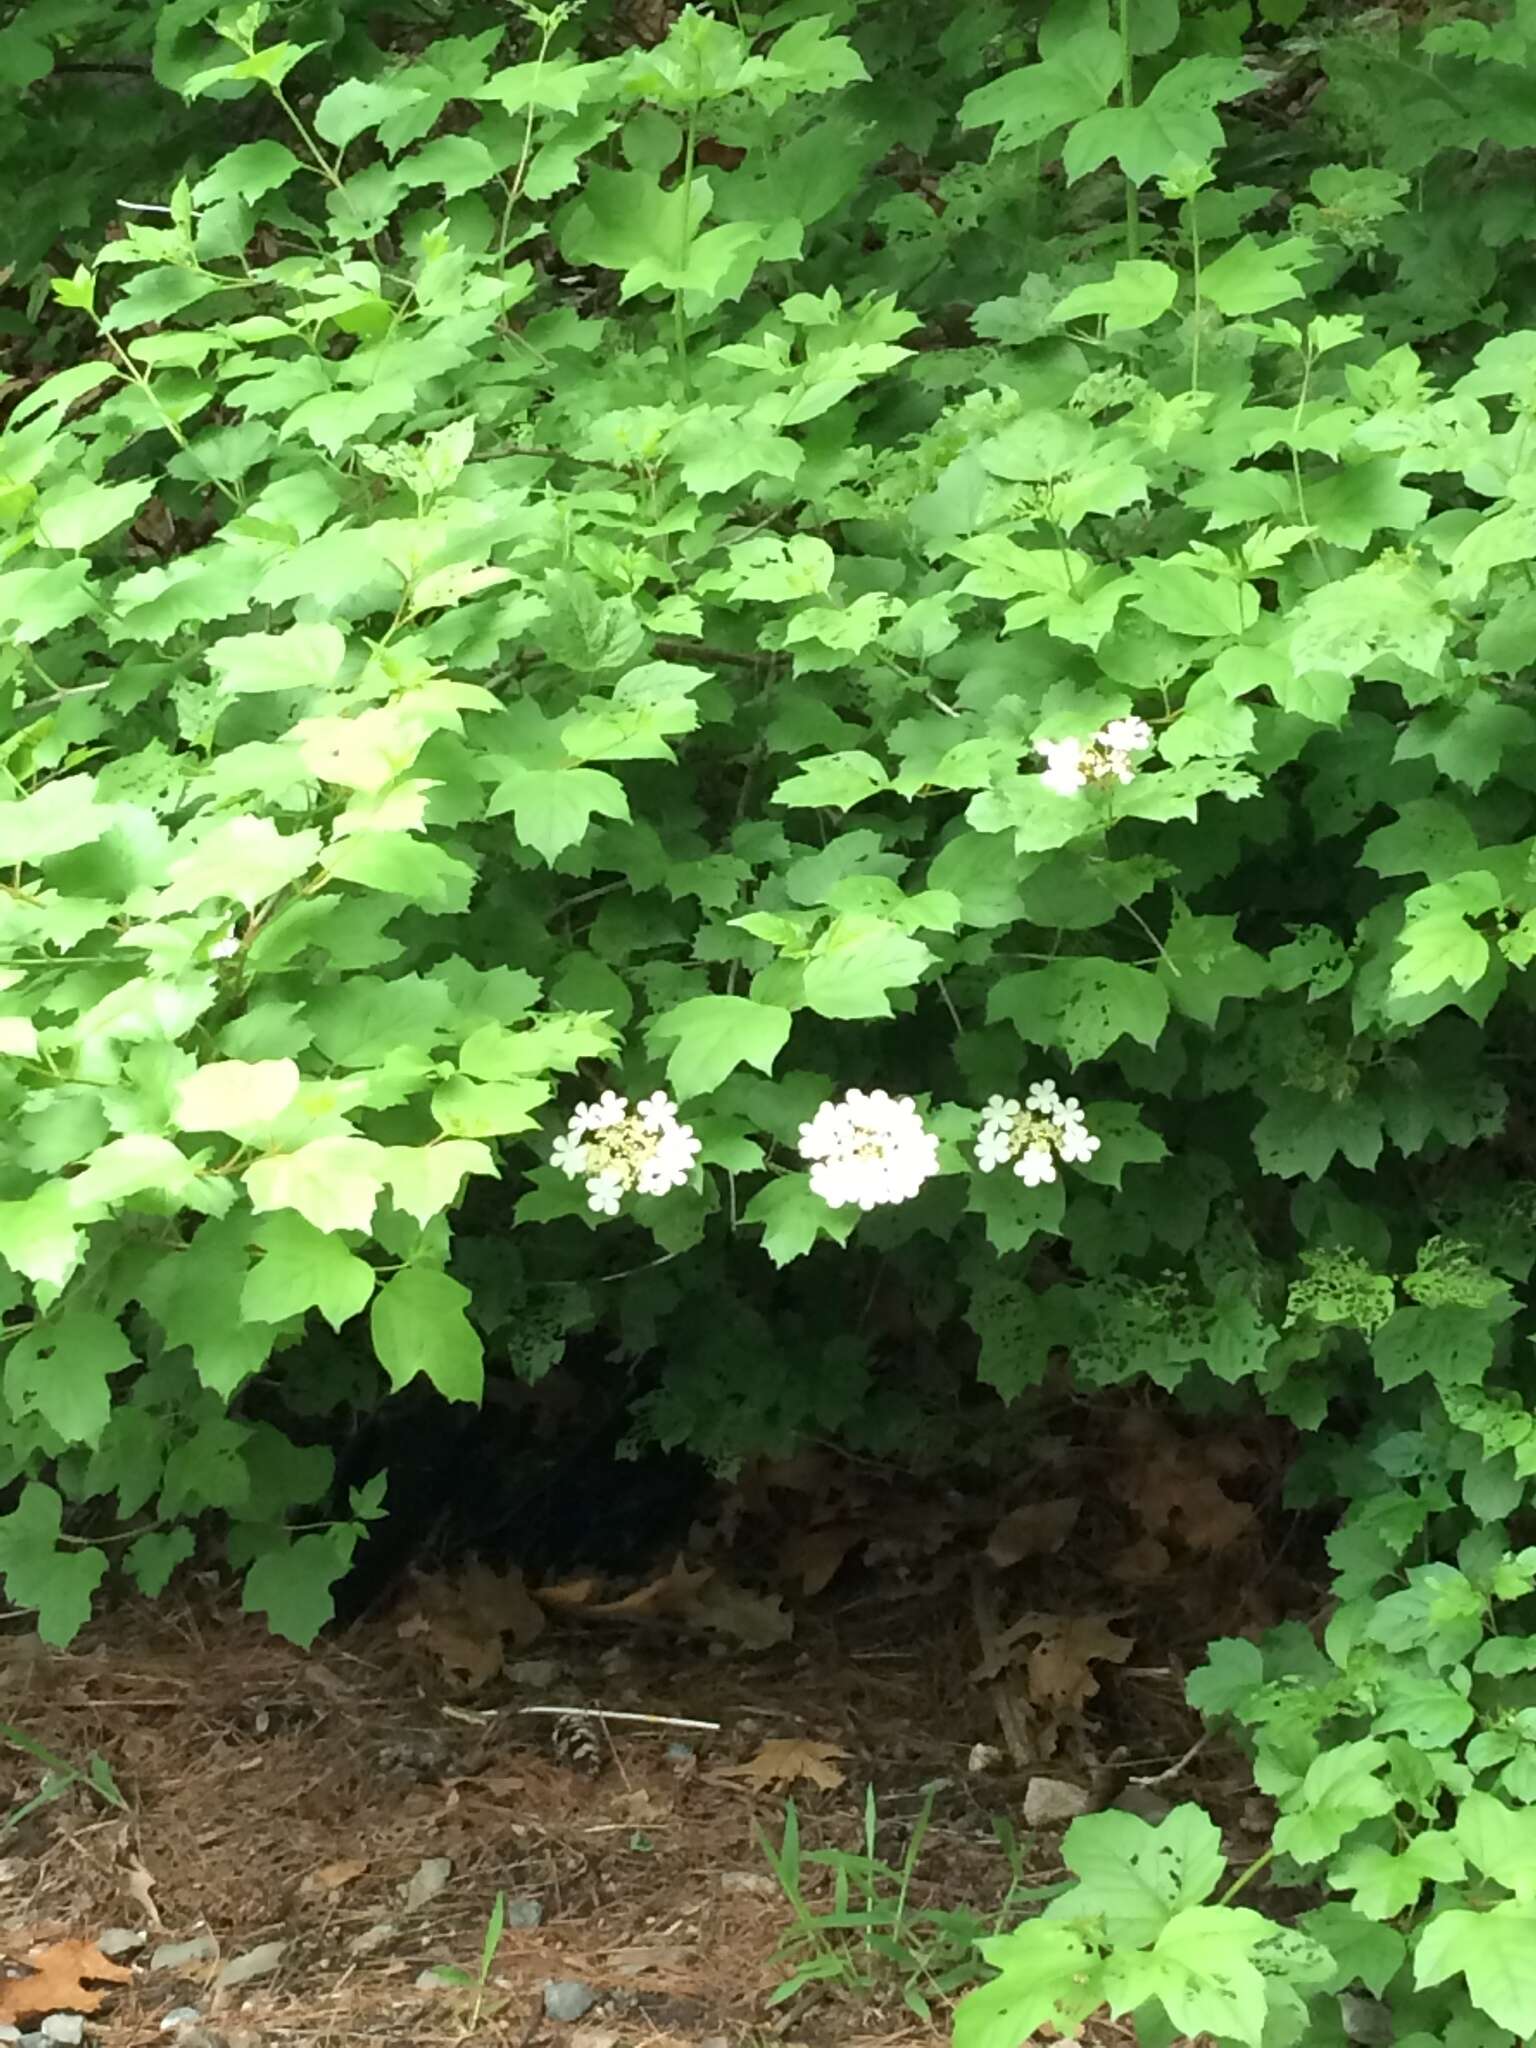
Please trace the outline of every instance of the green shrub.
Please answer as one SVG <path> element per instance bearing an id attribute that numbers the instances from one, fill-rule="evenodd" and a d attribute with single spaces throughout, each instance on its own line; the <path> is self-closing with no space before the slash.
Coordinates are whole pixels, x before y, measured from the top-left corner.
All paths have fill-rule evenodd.
<path id="1" fill-rule="evenodd" d="M 919 1445 L 970 1379 L 1016 1402 L 1063 1351 L 1081 1388 L 1147 1381 L 1199 1409 L 1263 1402 L 1309 1435 L 1293 1498 L 1349 1504 L 1332 1543 L 1339 1603 L 1325 1635 L 1216 1645 L 1191 1698 L 1242 1729 L 1280 1814 L 1269 1870 L 1315 1910 L 1287 1937 L 1232 1898 L 1198 1815 L 1152 1845 L 1082 1824 L 1075 1890 L 990 1954 L 1002 1972 L 961 2022 L 991 2048 L 1071 2006 L 1079 1976 L 1156 2041 L 1191 2026 L 1254 2044 L 1336 2039 L 1331 1991 L 1359 1983 L 1388 1998 L 1399 2037 L 1474 2044 L 1536 2031 L 1534 1577 L 1524 1518 L 1536 1453 L 1523 1301 L 1536 1243 L 1523 1140 L 1526 981 L 1536 930 L 1536 719 L 1530 705 L 1536 328 L 1526 328 L 1524 13 L 1409 30 L 1375 15 L 1316 25 L 1155 0 L 1051 0 L 1033 37 L 1012 9 L 789 4 L 736 26 L 688 11 L 661 44 L 592 56 L 563 10 L 382 55 L 299 105 L 303 40 L 245 10 L 182 95 L 263 117 L 54 289 L 79 358 L 17 400 L 0 446 L 0 668 L 9 691 L 0 808 L 0 1284 L 5 1312 L 0 1570 L 52 1641 L 80 1627 L 113 1558 L 152 1593 L 212 1518 L 253 1610 L 307 1641 L 382 1491 L 317 1524 L 332 1466 L 273 1419 L 367 1401 L 418 1376 L 472 1402 L 487 1370 L 537 1378 L 578 1331 L 660 1364 L 635 1429 L 723 1462 L 816 1432 Z M 1315 60 L 1328 84 L 1304 121 L 1286 97 Z M 1188 1979 L 1190 1940 L 1219 1955 L 1220 1994 Z M 899 1351 L 862 1306 L 898 1294 Z"/>

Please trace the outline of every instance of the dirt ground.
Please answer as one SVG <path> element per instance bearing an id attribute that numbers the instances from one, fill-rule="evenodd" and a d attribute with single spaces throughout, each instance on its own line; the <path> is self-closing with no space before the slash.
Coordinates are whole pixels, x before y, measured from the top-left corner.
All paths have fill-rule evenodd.
<path id="1" fill-rule="evenodd" d="M 87 2020 L 87 2039 L 108 2048 L 308 2048 L 360 2039 L 435 2044 L 477 2039 L 522 2048 L 763 2048 L 945 2039 L 944 2013 L 926 2025 L 903 2005 L 895 1975 L 860 1997 L 831 1982 L 771 2003 L 789 1967 L 775 1956 L 791 1918 L 759 1839 L 779 1840 L 792 1794 L 805 1847 L 859 1848 L 872 1786 L 881 1856 L 898 1863 L 928 1787 L 933 1804 L 910 1902 L 997 1915 L 1011 1880 L 995 1822 L 1013 1824 L 1031 1883 L 1059 1878 L 1062 1817 L 1027 1825 L 1032 1779 L 1043 1776 L 1088 1808 L 1128 1800 L 1150 1818 L 1182 1796 L 1221 1812 L 1238 1864 L 1263 1837 L 1241 1758 L 1207 1741 L 1183 1701 L 1183 1677 L 1206 1637 L 1278 1618 L 1278 1593 L 1254 1606 L 1274 1532 L 1226 1478 L 1229 1528 L 1191 1540 L 1166 1502 L 1190 1498 L 1191 1470 L 1153 1482 L 1166 1442 L 1143 1461 L 1142 1495 L 1080 1501 L 1079 1542 L 1060 1548 L 1077 1514 L 1062 1497 L 1008 1507 L 989 1531 L 952 1526 L 915 1571 L 901 1541 L 870 1530 L 913 1528 L 913 1510 L 888 1501 L 859 1529 L 859 1568 L 804 1594 L 853 1540 L 826 1519 L 780 1536 L 800 1575 L 801 1595 L 745 1593 L 714 1564 L 660 1566 L 652 1583 L 600 1600 L 590 1587 L 535 1590 L 481 1569 L 409 1590 L 390 1610 L 304 1652 L 271 1637 L 212 1585 L 175 1602 L 121 1605 L 64 1652 L 41 1647 L 18 1619 L 0 1637 L 0 1718 L 79 1766 L 103 1757 L 127 1809 L 78 1784 L 0 1836 L 0 1955 L 11 1971 L 62 1939 L 102 1940 L 124 1973 Z M 43 1766 L 0 1740 L 0 1819 L 37 1793 Z M 497 1893 L 509 1910 L 482 1992 L 427 1979 L 444 1966 L 476 1979 Z M 586 1763 L 551 1708 L 602 1709 Z M 577 2020 L 547 2015 L 546 1987 L 575 1983 L 596 1996 Z M 748 1646 L 754 1600 L 789 1639 Z M 829 1871 L 806 1873 L 811 1903 L 829 1905 Z"/>

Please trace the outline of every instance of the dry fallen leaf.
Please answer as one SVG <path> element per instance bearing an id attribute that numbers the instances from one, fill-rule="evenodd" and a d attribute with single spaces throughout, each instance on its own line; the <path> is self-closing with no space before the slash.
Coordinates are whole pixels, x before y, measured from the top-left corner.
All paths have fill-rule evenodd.
<path id="1" fill-rule="evenodd" d="M 802 1591 L 808 1598 L 825 1589 L 841 1567 L 850 1549 L 859 1539 L 859 1532 L 846 1524 L 792 1531 L 784 1542 L 779 1567 L 788 1576 L 798 1579 Z"/>
<path id="2" fill-rule="evenodd" d="M 1125 1584 L 1138 1585 L 1150 1584 L 1167 1573 L 1171 1560 L 1167 1547 L 1154 1536 L 1144 1535 L 1125 1547 L 1107 1561 L 1106 1570 L 1109 1576 Z"/>
<path id="3" fill-rule="evenodd" d="M 604 1618 L 686 1616 L 693 1612 L 701 1591 L 714 1575 L 711 1566 L 690 1571 L 682 1556 L 678 1556 L 666 1574 L 615 1600 L 587 1605 L 584 1610 L 588 1615 Z"/>
<path id="4" fill-rule="evenodd" d="M 700 1591 L 688 1608 L 688 1615 L 716 1633 L 726 1635 L 752 1649 L 768 1649 L 791 1639 L 794 1633 L 794 1617 L 785 1610 L 781 1596 L 754 1592 L 727 1579 L 716 1579 Z"/>
<path id="5" fill-rule="evenodd" d="M 105 1957 L 92 1942 L 70 1938 L 53 1944 L 27 1958 L 32 1974 L 21 1978 L 0 1982 L 0 2024 L 11 2025 L 63 2011 L 90 2013 L 97 2011 L 107 1993 L 88 1987 L 87 1979 L 102 1984 L 131 1983 L 133 1971 Z"/>
<path id="6" fill-rule="evenodd" d="M 995 1526 L 986 1544 L 986 1554 L 994 1565 L 1004 1568 L 1026 1559 L 1050 1554 L 1059 1550 L 1076 1522 L 1081 1506 L 1080 1498 L 1070 1497 L 1028 1504 L 1004 1515 Z"/>
<path id="7" fill-rule="evenodd" d="M 1131 1640 L 1112 1631 L 1104 1617 L 1087 1616 L 1057 1619 L 1030 1654 L 1026 1667 L 1030 1697 L 1039 1705 L 1055 1712 L 1074 1711 L 1099 1692 L 1098 1682 L 1090 1668 L 1093 1661 L 1125 1662 L 1132 1648 Z"/>
<path id="8" fill-rule="evenodd" d="M 478 1562 L 473 1562 L 458 1576 L 457 1591 L 470 1620 L 491 1633 L 511 1637 L 516 1647 L 525 1648 L 541 1635 L 546 1625 L 546 1614 L 528 1590 L 521 1572 L 513 1568 L 499 1574 Z"/>
<path id="9" fill-rule="evenodd" d="M 449 1677 L 460 1679 L 470 1691 L 479 1688 L 500 1674 L 505 1662 L 500 1636 L 493 1634 L 475 1634 L 433 1618 L 422 1617 L 423 1626 L 410 1632 L 418 1635 Z"/>
<path id="10" fill-rule="evenodd" d="M 333 1892 L 353 1882 L 367 1872 L 370 1866 L 366 1859 L 344 1859 L 318 1867 L 302 1880 L 301 1890 L 309 1894 Z"/>
<path id="11" fill-rule="evenodd" d="M 722 1767 L 708 1774 L 713 1778 L 743 1780 L 759 1790 L 786 1787 L 802 1779 L 827 1790 L 835 1789 L 845 1783 L 845 1775 L 833 1759 L 846 1758 L 850 1752 L 836 1745 L 809 1741 L 799 1738 L 767 1739 L 753 1757 L 740 1765 Z"/>

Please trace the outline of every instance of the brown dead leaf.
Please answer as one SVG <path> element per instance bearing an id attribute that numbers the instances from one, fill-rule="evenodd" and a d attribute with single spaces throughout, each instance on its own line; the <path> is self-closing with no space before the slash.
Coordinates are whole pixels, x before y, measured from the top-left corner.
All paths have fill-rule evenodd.
<path id="1" fill-rule="evenodd" d="M 1068 1497 L 1029 1504 L 1004 1515 L 993 1529 L 986 1546 L 986 1554 L 994 1565 L 1005 1568 L 1026 1559 L 1052 1554 L 1059 1550 L 1076 1523 L 1081 1507 L 1081 1498 Z"/>
<path id="2" fill-rule="evenodd" d="M 794 1616 L 785 1610 L 781 1596 L 755 1592 L 727 1579 L 717 1578 L 703 1588 L 688 1610 L 689 1616 L 716 1633 L 726 1635 L 752 1649 L 768 1649 L 791 1639 L 794 1633 Z"/>
<path id="3" fill-rule="evenodd" d="M 847 1525 L 795 1530 L 788 1535 L 781 1552 L 780 1567 L 785 1576 L 798 1580 L 803 1593 L 810 1597 L 824 1590 L 840 1569 L 849 1551 L 858 1540 L 859 1532 Z"/>
<path id="4" fill-rule="evenodd" d="M 601 1589 L 600 1581 L 590 1576 L 538 1587 L 533 1594 L 541 1606 L 562 1611 L 584 1609 L 589 1607 Z"/>
<path id="5" fill-rule="evenodd" d="M 1171 1560 L 1167 1547 L 1154 1536 L 1144 1535 L 1117 1552 L 1107 1563 L 1106 1570 L 1111 1578 L 1128 1585 L 1143 1585 L 1152 1583 L 1167 1573 Z"/>
<path id="6" fill-rule="evenodd" d="M 93 1942 L 69 1938 L 49 1945 L 27 1958 L 32 1975 L 0 1983 L 0 2024 L 13 2025 L 62 2011 L 89 2013 L 97 2011 L 107 1994 L 87 1983 L 120 1984 L 133 1982 L 133 1971 L 103 1956 Z"/>
<path id="7" fill-rule="evenodd" d="M 695 1610 L 700 1592 L 714 1575 L 712 1566 L 690 1570 L 680 1554 L 667 1573 L 617 1600 L 585 1605 L 584 1612 L 595 1618 L 635 1618 L 689 1615 Z"/>
<path id="8" fill-rule="evenodd" d="M 1178 1505 L 1176 1526 L 1185 1543 L 1193 1550 L 1208 1551 L 1229 1548 L 1246 1533 L 1254 1521 L 1255 1511 L 1248 1503 L 1231 1500 L 1213 1474 L 1200 1475 L 1187 1487 Z"/>
<path id="9" fill-rule="evenodd" d="M 546 1614 L 529 1592 L 521 1572 L 513 1568 L 499 1574 L 476 1561 L 465 1568 L 456 1584 L 459 1597 L 468 1616 L 484 1630 L 511 1638 L 518 1649 L 528 1646 L 542 1634 L 546 1625 Z"/>
<path id="10" fill-rule="evenodd" d="M 766 1740 L 752 1758 L 739 1765 L 721 1767 L 708 1774 L 715 1779 L 745 1781 L 755 1789 L 784 1788 L 804 1779 L 828 1791 L 843 1785 L 846 1776 L 834 1760 L 848 1757 L 849 1752 L 834 1744 L 815 1742 L 799 1738 L 775 1738 Z"/>
<path id="11" fill-rule="evenodd" d="M 126 1861 L 125 1889 L 142 1911 L 152 1930 L 158 1933 L 164 1931 L 164 1924 L 153 1896 L 153 1890 L 157 1880 L 139 1859 L 130 1856 Z"/>
<path id="12" fill-rule="evenodd" d="M 334 1892 L 353 1882 L 367 1872 L 370 1867 L 367 1859 L 344 1859 L 318 1867 L 302 1880 L 300 1890 L 310 1895 Z"/>
<path id="13" fill-rule="evenodd" d="M 1052 1713 L 1075 1712 L 1098 1693 L 1099 1687 L 1090 1665 L 1097 1661 L 1123 1663 L 1131 1653 L 1132 1639 L 1114 1633 L 1104 1616 L 1061 1618 L 1042 1637 L 1027 1659 L 1027 1682 L 1032 1700 Z"/>
<path id="14" fill-rule="evenodd" d="M 424 1645 L 449 1676 L 459 1679 L 471 1690 L 487 1683 L 503 1671 L 505 1659 L 499 1635 L 474 1633 L 431 1617 L 420 1617 L 422 1626 L 410 1632 L 420 1635 Z"/>

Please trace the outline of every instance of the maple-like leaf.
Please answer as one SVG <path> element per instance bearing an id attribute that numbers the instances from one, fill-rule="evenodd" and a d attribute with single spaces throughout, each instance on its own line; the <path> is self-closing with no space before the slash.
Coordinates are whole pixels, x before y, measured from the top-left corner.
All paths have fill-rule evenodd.
<path id="1" fill-rule="evenodd" d="M 794 1737 L 767 1739 L 752 1758 L 739 1765 L 721 1767 L 710 1774 L 713 1778 L 742 1780 L 756 1789 L 783 1788 L 804 1780 L 831 1791 L 844 1784 L 846 1776 L 835 1760 L 846 1758 L 849 1753 L 837 1745 Z"/>
<path id="2" fill-rule="evenodd" d="M 0 1983 L 0 2024 L 11 2025 L 63 2011 L 95 2013 L 107 1993 L 91 1986 L 132 1982 L 132 1971 L 104 1956 L 93 1942 L 69 1938 L 52 1944 L 28 1957 L 30 1975 Z"/>

